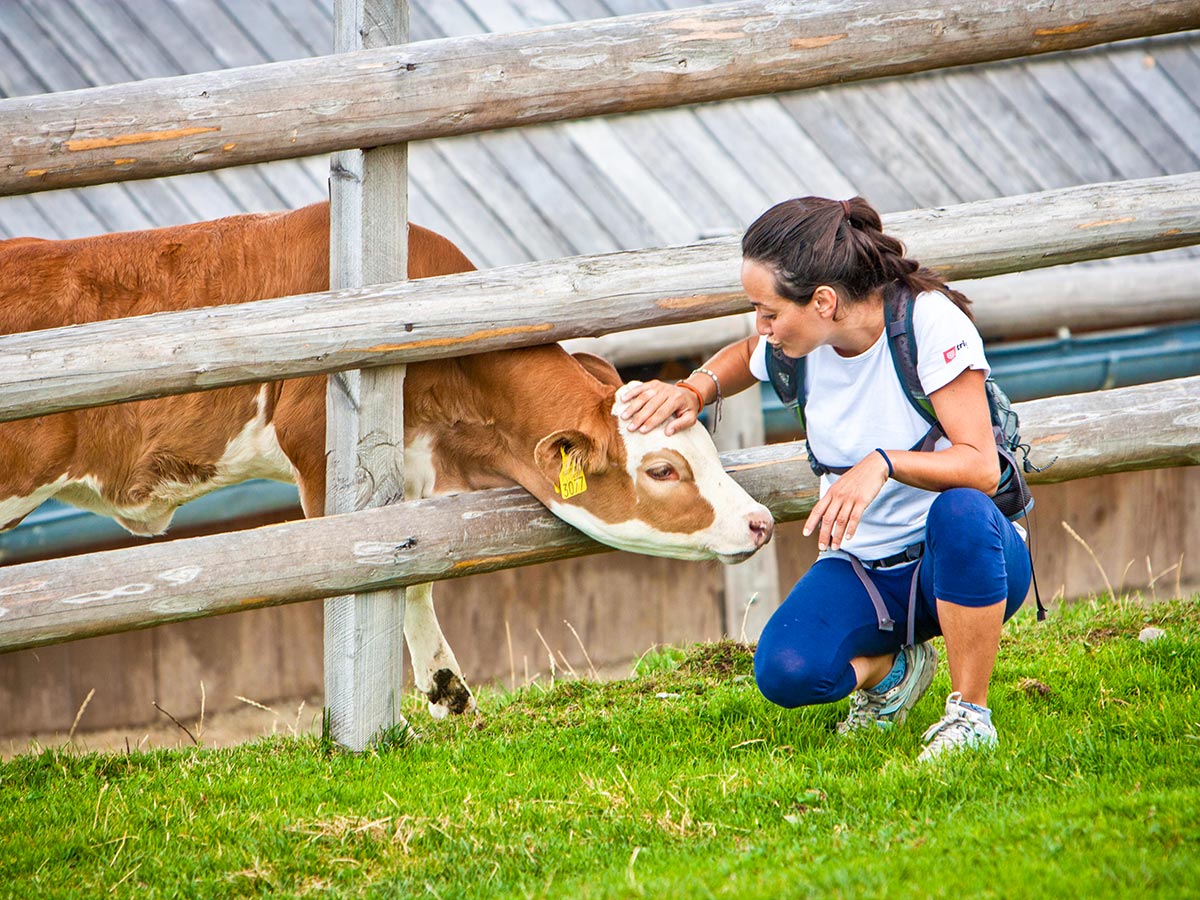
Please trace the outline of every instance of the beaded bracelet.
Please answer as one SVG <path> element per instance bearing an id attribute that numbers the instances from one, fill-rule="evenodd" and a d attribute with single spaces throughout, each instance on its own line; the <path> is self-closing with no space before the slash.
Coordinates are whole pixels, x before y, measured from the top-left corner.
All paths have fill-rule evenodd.
<path id="1" fill-rule="evenodd" d="M 695 369 L 690 373 L 689 377 L 697 373 L 706 375 L 714 382 L 716 393 L 713 427 L 714 431 L 721 418 L 723 397 L 720 382 L 717 375 L 709 369 L 702 366 Z"/>

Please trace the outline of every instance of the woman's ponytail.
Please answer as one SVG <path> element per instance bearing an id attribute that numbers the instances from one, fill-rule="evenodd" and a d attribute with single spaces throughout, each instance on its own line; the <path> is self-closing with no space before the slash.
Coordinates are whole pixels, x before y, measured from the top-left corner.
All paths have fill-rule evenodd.
<path id="1" fill-rule="evenodd" d="M 864 198 L 856 196 L 848 200 L 831 200 L 814 196 L 780 202 L 759 217 L 745 232 L 742 243 L 743 257 L 767 265 L 775 272 L 777 292 L 783 297 L 805 306 L 819 285 L 835 286 L 851 302 L 864 300 L 886 284 L 903 282 L 916 296 L 925 291 L 940 291 L 970 316 L 968 298 L 947 286 L 936 273 L 906 256 L 902 242 L 883 231 L 880 215 Z"/>

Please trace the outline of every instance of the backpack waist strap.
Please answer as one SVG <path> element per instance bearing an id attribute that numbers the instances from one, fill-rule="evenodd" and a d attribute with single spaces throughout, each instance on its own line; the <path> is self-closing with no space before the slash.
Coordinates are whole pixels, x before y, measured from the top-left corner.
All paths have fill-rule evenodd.
<path id="1" fill-rule="evenodd" d="M 819 477 L 825 474 L 843 475 L 853 466 L 830 466 L 818 461 L 812 451 L 811 446 L 806 438 L 805 442 L 810 468 Z M 935 424 L 909 449 L 910 451 L 927 452 L 932 451 L 937 442 L 944 434 L 940 426 Z"/>
<path id="2" fill-rule="evenodd" d="M 923 541 L 911 545 L 896 553 L 884 558 L 873 560 L 861 560 L 862 565 L 868 569 L 883 569 L 918 560 L 923 556 L 925 545 Z"/>

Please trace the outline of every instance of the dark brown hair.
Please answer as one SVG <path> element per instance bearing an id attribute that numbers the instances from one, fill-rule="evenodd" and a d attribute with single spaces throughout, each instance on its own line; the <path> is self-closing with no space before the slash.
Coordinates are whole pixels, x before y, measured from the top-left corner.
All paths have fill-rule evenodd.
<path id="1" fill-rule="evenodd" d="M 777 294 L 800 305 L 807 305 L 818 285 L 830 285 L 849 302 L 863 301 L 877 289 L 902 282 L 917 296 L 924 291 L 940 291 L 970 316 L 969 300 L 961 293 L 948 287 L 935 272 L 906 257 L 903 243 L 883 232 L 879 213 L 862 197 L 841 201 L 811 196 L 783 201 L 764 212 L 747 230 L 742 241 L 743 258 L 764 264 L 774 271 Z"/>

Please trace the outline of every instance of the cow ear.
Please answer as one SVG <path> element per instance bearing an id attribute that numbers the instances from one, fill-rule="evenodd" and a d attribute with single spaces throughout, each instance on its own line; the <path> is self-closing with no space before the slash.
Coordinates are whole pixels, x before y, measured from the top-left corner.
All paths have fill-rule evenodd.
<path id="1" fill-rule="evenodd" d="M 578 352 L 571 355 L 590 374 L 602 383 L 612 387 L 620 387 L 622 383 L 621 377 L 614 366 L 608 361 L 598 356 L 584 352 Z"/>
<path id="2" fill-rule="evenodd" d="M 607 455 L 594 437 L 576 429 L 564 429 L 552 433 L 542 438 L 536 446 L 534 453 L 537 466 L 551 482 L 558 482 L 564 467 L 564 455 L 568 466 L 578 466 L 586 475 L 597 474 L 608 468 Z"/>

